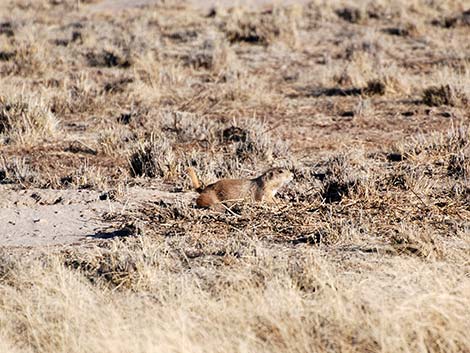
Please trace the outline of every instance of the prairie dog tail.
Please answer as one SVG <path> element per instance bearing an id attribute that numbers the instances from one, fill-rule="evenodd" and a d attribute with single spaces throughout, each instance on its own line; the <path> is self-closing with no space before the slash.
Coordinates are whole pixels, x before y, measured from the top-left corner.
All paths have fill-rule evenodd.
<path id="1" fill-rule="evenodd" d="M 195 190 L 200 193 L 202 190 L 203 189 L 199 180 L 194 169 L 191 167 L 189 167 L 187 171 L 192 183 Z"/>

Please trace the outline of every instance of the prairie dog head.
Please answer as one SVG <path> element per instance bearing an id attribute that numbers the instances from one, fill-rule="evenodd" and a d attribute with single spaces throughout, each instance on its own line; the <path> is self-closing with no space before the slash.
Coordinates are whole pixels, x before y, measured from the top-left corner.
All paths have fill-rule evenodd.
<path id="1" fill-rule="evenodd" d="M 286 169 L 282 168 L 271 168 L 261 176 L 264 182 L 266 187 L 273 190 L 273 194 L 277 192 L 277 190 L 288 183 L 293 180 L 293 173 Z"/>

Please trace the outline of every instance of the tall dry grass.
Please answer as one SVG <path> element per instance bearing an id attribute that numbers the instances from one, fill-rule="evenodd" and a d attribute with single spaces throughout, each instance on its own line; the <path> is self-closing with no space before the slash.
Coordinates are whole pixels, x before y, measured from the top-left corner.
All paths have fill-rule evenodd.
<path id="1" fill-rule="evenodd" d="M 44 101 L 35 97 L 24 94 L 8 96 L 0 97 L 0 142 L 13 143 L 29 146 L 33 144 L 52 136 L 56 133 L 58 125 L 58 120 Z"/>
<path id="2" fill-rule="evenodd" d="M 331 253 L 326 249 L 314 249 L 301 246 L 291 248 L 279 247 L 256 241 L 247 242 L 241 235 L 232 245 L 239 245 L 242 255 L 209 256 L 192 260 L 178 254 L 178 249 L 161 240 L 144 238 L 125 244 L 116 243 L 108 252 L 99 254 L 94 251 L 75 254 L 43 256 L 33 260 L 2 257 L 2 282 L 0 286 L 0 333 L 6 352 L 201 352 L 205 351 L 222 352 L 463 352 L 469 349 L 467 334 L 469 328 L 470 282 L 465 275 L 469 267 L 437 261 L 423 261 L 417 258 L 367 254 L 351 257 L 348 251 Z"/>

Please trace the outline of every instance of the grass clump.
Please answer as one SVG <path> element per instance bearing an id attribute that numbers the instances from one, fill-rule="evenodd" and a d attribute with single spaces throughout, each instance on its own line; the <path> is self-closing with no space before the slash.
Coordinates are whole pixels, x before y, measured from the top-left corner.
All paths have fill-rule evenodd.
<path id="1" fill-rule="evenodd" d="M 167 139 L 161 136 L 159 137 L 153 136 L 147 141 L 139 142 L 129 158 L 130 171 L 131 177 L 136 177 L 140 176 L 152 178 L 158 177 L 161 178 L 169 178 L 171 174 L 174 174 L 176 162 L 172 147 Z"/>
<path id="2" fill-rule="evenodd" d="M 431 23 L 435 26 L 446 28 L 466 27 L 470 26 L 470 10 L 467 10 L 459 14 L 452 16 L 448 16 L 440 18 L 434 19 Z"/>
<path id="3" fill-rule="evenodd" d="M 24 185 L 33 183 L 38 180 L 38 176 L 36 172 L 32 169 L 25 158 L 16 158 L 8 159 L 2 156 L 0 159 L 0 184 L 17 184 Z"/>
<path id="4" fill-rule="evenodd" d="M 461 153 L 451 154 L 448 162 L 447 171 L 449 176 L 453 176 L 459 178 L 468 178 L 470 175 L 470 160 L 462 151 Z"/>
<path id="5" fill-rule="evenodd" d="M 427 88 L 423 91 L 422 98 L 423 103 L 429 106 L 440 106 L 444 105 L 455 106 L 465 105 L 468 103 L 468 99 L 464 93 L 451 87 L 450 85 L 443 85 L 439 86 L 432 86 Z"/>
<path id="6" fill-rule="evenodd" d="M 322 177 L 323 187 L 322 198 L 328 203 L 340 202 L 345 197 L 350 195 L 355 191 L 359 190 L 360 187 L 365 185 L 365 175 L 362 166 L 356 165 L 349 155 L 345 154 L 339 154 L 333 156 L 326 161 L 326 169 Z"/>
<path id="7" fill-rule="evenodd" d="M 18 95 L 11 97 L 0 97 L 0 142 L 6 143 L 10 143 L 14 142 L 24 144 L 31 144 L 38 140 L 53 136 L 57 130 L 58 121 L 47 105 L 41 100 L 23 95 Z"/>
<path id="8" fill-rule="evenodd" d="M 384 95 L 386 92 L 387 87 L 387 83 L 383 80 L 380 80 L 376 79 L 378 80 L 372 80 L 368 81 L 366 87 L 362 89 L 362 93 L 367 96 L 380 95 Z"/>
<path id="9" fill-rule="evenodd" d="M 12 46 L 12 50 L 3 50 L 0 54 L 0 64 L 2 61 L 7 65 L 2 65 L 0 68 L 0 73 L 7 75 L 17 75 L 27 77 L 35 76 L 37 77 L 42 75 L 47 69 L 48 60 L 45 53 L 44 46 L 29 40 L 24 41 L 19 41 Z"/>
<path id="10" fill-rule="evenodd" d="M 365 15 L 359 8 L 345 7 L 337 10 L 334 12 L 338 15 L 337 16 L 348 22 L 357 24 L 363 22 L 365 18 Z"/>
<path id="11" fill-rule="evenodd" d="M 442 257 L 444 250 L 442 242 L 438 239 L 437 235 L 426 229 L 417 229 L 416 227 L 405 224 L 402 224 L 391 237 L 391 245 L 398 253 L 410 256 L 415 256 L 423 258 L 431 258 L 438 259 Z"/>
<path id="12" fill-rule="evenodd" d="M 297 41 L 296 18 L 294 11 L 284 8 L 276 8 L 266 13 L 253 13 L 240 10 L 232 13 L 224 25 L 224 31 L 228 40 L 230 43 L 243 42 L 268 46 L 276 41 L 281 40 L 294 46 Z"/>
<path id="13" fill-rule="evenodd" d="M 112 68 L 112 67 L 129 68 L 132 63 L 130 59 L 124 55 L 121 54 L 115 51 L 109 50 L 104 50 L 102 51 L 92 51 L 86 54 L 86 58 L 90 66 L 95 67 L 103 67 Z"/>
<path id="14" fill-rule="evenodd" d="M 242 119 L 235 125 L 209 119 L 192 114 L 177 112 L 161 112 L 159 122 L 151 136 L 143 139 L 135 144 L 129 158 L 130 173 L 132 177 L 160 178 L 166 181 L 178 182 L 188 178 L 184 176 L 188 167 L 192 166 L 202 173 L 202 179 L 216 180 L 225 177 L 245 177 L 240 174 L 240 170 L 250 170 L 257 174 L 274 165 L 283 164 L 288 158 L 290 145 L 270 134 L 266 125 L 253 119 Z"/>

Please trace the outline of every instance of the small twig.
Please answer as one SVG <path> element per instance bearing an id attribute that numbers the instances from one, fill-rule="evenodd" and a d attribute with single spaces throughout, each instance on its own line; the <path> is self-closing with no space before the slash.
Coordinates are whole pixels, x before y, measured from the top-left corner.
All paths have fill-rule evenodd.
<path id="1" fill-rule="evenodd" d="M 241 216 L 232 211 L 229 207 L 222 203 L 221 204 L 228 212 L 229 210 L 229 213 L 237 217 L 241 217 Z"/>
<path id="2" fill-rule="evenodd" d="M 418 200 L 428 209 L 430 208 L 418 194 L 412 189 L 409 190 L 418 198 Z"/>

